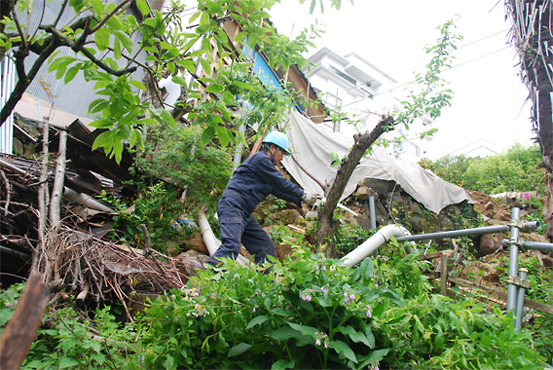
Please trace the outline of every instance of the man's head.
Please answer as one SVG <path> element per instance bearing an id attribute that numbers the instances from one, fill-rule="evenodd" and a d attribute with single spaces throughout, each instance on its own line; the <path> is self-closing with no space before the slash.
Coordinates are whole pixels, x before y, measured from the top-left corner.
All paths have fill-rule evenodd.
<path id="1" fill-rule="evenodd" d="M 279 163 L 283 156 L 284 155 L 290 155 L 288 150 L 289 142 L 286 136 L 279 132 L 273 131 L 266 136 L 262 142 L 261 150 L 266 151 L 275 163 Z"/>

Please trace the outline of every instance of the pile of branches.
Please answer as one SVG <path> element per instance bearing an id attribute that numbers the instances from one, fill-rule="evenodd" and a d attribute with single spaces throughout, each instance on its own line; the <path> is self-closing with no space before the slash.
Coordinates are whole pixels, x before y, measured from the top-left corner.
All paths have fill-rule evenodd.
<path id="1" fill-rule="evenodd" d="M 49 273 L 52 286 L 64 286 L 64 293 L 76 296 L 77 300 L 92 299 L 99 302 L 112 300 L 113 294 L 120 300 L 127 311 L 128 318 L 133 320 L 128 312 L 126 302 L 130 301 L 130 292 L 137 291 L 152 293 L 161 293 L 170 289 L 184 287 L 187 277 L 180 272 L 183 268 L 183 262 L 150 249 L 145 253 L 127 246 L 122 246 L 102 240 L 89 234 L 77 231 L 65 226 L 54 235 L 48 238 L 48 247 L 44 249 L 44 265 Z M 59 292 L 54 299 L 60 298 Z"/>

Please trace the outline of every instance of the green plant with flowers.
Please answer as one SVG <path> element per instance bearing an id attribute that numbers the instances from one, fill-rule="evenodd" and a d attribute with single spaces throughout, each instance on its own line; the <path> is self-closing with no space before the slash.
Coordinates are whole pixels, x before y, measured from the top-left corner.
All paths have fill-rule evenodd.
<path id="1" fill-rule="evenodd" d="M 156 300 L 146 312 L 144 324 L 150 328 L 143 341 L 145 348 L 145 367 L 150 368 L 206 368 L 210 367 L 243 368 L 297 368 L 376 367 L 389 349 L 376 347 L 371 329 L 372 311 L 371 301 L 379 294 L 379 288 L 364 286 L 372 279 L 373 269 L 372 259 L 367 259 L 358 269 L 351 269 L 337 260 L 327 260 L 323 256 L 298 248 L 290 259 L 284 265 L 275 260 L 270 273 L 262 274 L 255 265 L 240 266 L 237 262 L 228 260 L 220 267 L 203 271 L 198 278 L 192 278 L 184 289 L 173 291 L 162 299 Z"/>

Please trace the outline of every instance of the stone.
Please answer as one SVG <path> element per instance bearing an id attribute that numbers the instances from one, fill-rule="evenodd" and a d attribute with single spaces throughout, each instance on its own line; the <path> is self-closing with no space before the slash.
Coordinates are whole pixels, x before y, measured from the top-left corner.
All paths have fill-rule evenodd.
<path id="1" fill-rule="evenodd" d="M 282 224 L 284 225 L 293 224 L 297 224 L 297 223 L 299 219 L 303 219 L 303 217 L 299 211 L 295 209 L 286 209 L 279 212 L 279 218 Z"/>
<path id="2" fill-rule="evenodd" d="M 209 254 L 207 247 L 200 233 L 198 232 L 188 239 L 186 243 L 186 247 L 190 250 L 194 250 L 204 254 Z"/>
<path id="3" fill-rule="evenodd" d="M 364 186 L 359 186 L 355 194 L 356 198 L 361 201 L 364 201 L 368 199 L 371 193 L 370 189 Z"/>
<path id="4" fill-rule="evenodd" d="M 478 251 L 480 256 L 483 256 L 491 254 L 497 251 L 501 247 L 501 243 L 505 236 L 501 233 L 496 234 L 484 234 L 480 236 L 480 240 L 479 247 Z"/>
<path id="5" fill-rule="evenodd" d="M 366 177 L 361 179 L 358 182 L 358 186 L 361 187 L 363 186 L 371 189 L 380 195 L 388 194 L 391 188 L 390 185 L 391 182 L 389 181 Z"/>

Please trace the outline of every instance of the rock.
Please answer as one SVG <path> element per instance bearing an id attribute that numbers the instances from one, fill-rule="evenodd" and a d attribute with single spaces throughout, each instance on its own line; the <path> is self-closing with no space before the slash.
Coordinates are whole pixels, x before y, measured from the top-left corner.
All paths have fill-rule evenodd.
<path id="1" fill-rule="evenodd" d="M 364 186 L 359 186 L 355 194 L 356 198 L 361 201 L 364 201 L 368 199 L 371 194 L 371 190 L 368 188 Z"/>
<path id="2" fill-rule="evenodd" d="M 553 269 L 553 258 L 545 256 L 541 259 L 544 268 L 549 269 Z"/>
<path id="3" fill-rule="evenodd" d="M 501 246 L 501 242 L 505 237 L 501 232 L 496 234 L 484 234 L 480 236 L 480 241 L 478 250 L 479 256 L 483 256 L 491 254 L 497 251 Z"/>
<path id="4" fill-rule="evenodd" d="M 196 271 L 197 269 L 202 267 L 205 262 L 209 259 L 209 256 L 195 250 L 189 250 L 177 256 L 176 259 L 180 262 L 178 265 L 179 272 L 187 276 L 196 276 L 198 275 Z"/>
<path id="5" fill-rule="evenodd" d="M 363 186 L 371 189 L 375 192 L 376 192 L 378 196 L 386 194 L 391 190 L 390 183 L 393 183 L 390 181 L 388 181 L 366 177 L 362 179 L 361 178 L 358 182 L 358 186 L 360 187 L 364 187 Z"/>
<path id="6" fill-rule="evenodd" d="M 357 218 L 357 222 L 360 227 L 365 231 L 367 231 L 371 229 L 371 222 L 370 217 L 362 216 L 364 215 L 359 215 Z"/>
<path id="7" fill-rule="evenodd" d="M 279 216 L 280 220 L 283 225 L 293 224 L 297 224 L 297 223 L 299 219 L 303 219 L 303 217 L 299 211 L 295 209 L 286 209 L 279 212 Z"/>
<path id="8" fill-rule="evenodd" d="M 186 245 L 189 250 L 194 250 L 204 254 L 209 254 L 207 247 L 200 233 L 195 233 L 192 237 L 187 240 Z"/>

